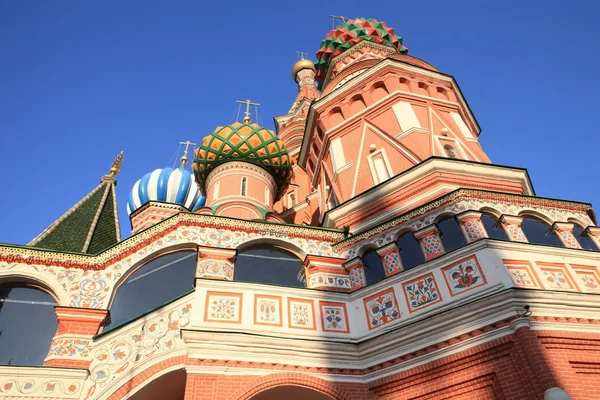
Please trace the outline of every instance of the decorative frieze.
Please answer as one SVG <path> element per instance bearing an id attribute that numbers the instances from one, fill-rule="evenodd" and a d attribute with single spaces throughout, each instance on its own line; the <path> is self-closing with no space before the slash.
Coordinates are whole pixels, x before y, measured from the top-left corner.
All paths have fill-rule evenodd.
<path id="1" fill-rule="evenodd" d="M 307 287 L 317 289 L 325 290 L 348 291 L 352 290 L 352 284 L 350 274 L 343 266 L 345 260 L 337 258 L 307 255 L 305 259 L 304 264 L 304 269 L 307 279 Z"/>

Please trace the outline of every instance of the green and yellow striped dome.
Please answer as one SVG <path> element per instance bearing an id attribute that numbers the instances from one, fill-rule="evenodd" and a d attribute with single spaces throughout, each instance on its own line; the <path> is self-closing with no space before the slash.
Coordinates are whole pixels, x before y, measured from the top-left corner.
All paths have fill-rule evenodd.
<path id="1" fill-rule="evenodd" d="M 195 152 L 193 167 L 196 179 L 202 193 L 206 194 L 205 185 L 206 179 L 211 171 L 217 166 L 230 161 L 241 161 L 251 163 L 261 167 L 270 173 L 276 181 L 278 187 L 277 200 L 283 195 L 289 184 L 293 173 L 290 158 L 283 142 L 277 138 L 274 133 L 256 124 L 241 123 L 237 122 L 231 125 L 216 128 L 215 132 L 205 137 L 201 145 Z"/>

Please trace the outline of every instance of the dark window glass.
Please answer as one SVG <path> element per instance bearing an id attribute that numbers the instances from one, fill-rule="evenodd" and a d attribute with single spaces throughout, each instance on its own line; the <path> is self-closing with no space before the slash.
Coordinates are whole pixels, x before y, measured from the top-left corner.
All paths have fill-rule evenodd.
<path id="1" fill-rule="evenodd" d="M 369 285 L 377 282 L 385 278 L 385 273 L 382 261 L 380 255 L 374 250 L 369 250 L 363 254 L 362 258 L 364 262 L 365 266 L 366 283 Z"/>
<path id="2" fill-rule="evenodd" d="M 246 192 L 247 180 L 244 176 L 244 178 L 242 178 L 241 189 L 241 196 L 246 196 Z"/>
<path id="3" fill-rule="evenodd" d="M 595 244 L 593 240 L 585 233 L 584 229 L 579 226 L 580 225 L 575 224 L 573 230 L 573 234 L 583 248 L 589 250 L 598 250 L 598 248 Z"/>
<path id="4" fill-rule="evenodd" d="M 41 290 L 26 286 L 5 284 L 0 286 L 0 365 L 10 365 L 41 366 L 48 353 L 52 339 L 56 333 L 58 324 L 54 308 L 57 304 L 52 296 Z"/>
<path id="5" fill-rule="evenodd" d="M 268 247 L 256 247 L 243 250 L 238 252 L 235 263 L 234 270 L 234 280 L 238 281 L 287 286 L 296 287 L 304 287 L 304 284 L 297 278 L 302 267 L 302 260 L 293 254 L 285 250 L 272 246 Z"/>
<path id="6" fill-rule="evenodd" d="M 407 270 L 421 264 L 425 262 L 425 259 L 420 245 L 417 239 L 413 236 L 411 232 L 405 232 L 399 239 L 397 243 L 400 250 L 400 254 L 402 263 L 404 270 Z"/>
<path id="7" fill-rule="evenodd" d="M 502 226 L 498 223 L 498 219 L 493 214 L 485 213 L 481 215 L 481 220 L 488 234 L 488 237 L 496 239 L 509 240 L 507 235 Z"/>
<path id="8" fill-rule="evenodd" d="M 550 231 L 550 226 L 541 220 L 533 217 L 526 216 L 522 219 L 521 228 L 530 243 L 534 243 L 547 245 L 560 247 L 564 247 L 564 245 L 554 233 Z"/>
<path id="9" fill-rule="evenodd" d="M 196 266 L 196 251 L 181 251 L 162 256 L 147 263 L 130 275 L 118 288 L 110 310 L 111 324 L 106 327 L 105 331 L 137 317 L 193 290 Z"/>
<path id="10" fill-rule="evenodd" d="M 442 243 L 446 252 L 450 252 L 466 245 L 467 241 L 459 224 L 454 217 L 449 217 L 442 220 L 437 224 L 440 232 Z"/>

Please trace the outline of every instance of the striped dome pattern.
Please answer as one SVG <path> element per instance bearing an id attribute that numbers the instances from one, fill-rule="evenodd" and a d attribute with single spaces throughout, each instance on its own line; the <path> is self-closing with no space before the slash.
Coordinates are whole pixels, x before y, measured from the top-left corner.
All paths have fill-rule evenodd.
<path id="1" fill-rule="evenodd" d="M 155 201 L 181 205 L 192 211 L 194 211 L 203 206 L 205 202 L 205 198 L 200 192 L 195 182 L 192 174 L 184 168 L 179 168 L 175 169 L 169 168 L 157 169 L 152 172 L 148 173 L 135 183 L 131 192 L 130 191 L 127 207 L 128 215 L 137 209 L 151 201 Z"/>

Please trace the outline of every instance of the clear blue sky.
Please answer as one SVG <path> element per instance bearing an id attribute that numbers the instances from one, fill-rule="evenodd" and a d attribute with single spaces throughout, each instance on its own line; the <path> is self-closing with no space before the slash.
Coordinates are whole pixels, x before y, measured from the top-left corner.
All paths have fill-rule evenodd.
<path id="1" fill-rule="evenodd" d="M 297 90 L 289 74 L 298 50 L 306 52 L 313 58 L 324 35 L 333 27 L 329 14 L 385 20 L 403 38 L 410 54 L 423 59 L 456 78 L 482 128 L 481 143 L 494 163 L 528 168 L 538 196 L 590 202 L 600 207 L 597 161 L 600 79 L 598 72 L 600 49 L 600 1 L 413 1 L 391 2 L 355 1 L 32 1 L 0 1 L 0 167 L 3 175 L 0 202 L 0 242 L 25 244 L 96 186 L 118 152 L 124 149 L 125 157 L 117 188 L 123 235 L 129 236 L 130 227 L 125 206 L 130 187 L 145 173 L 171 164 L 179 142 L 189 139 L 198 143 L 217 126 L 231 122 L 238 99 L 250 98 L 259 103 L 263 125 L 273 128 L 272 117 L 286 113 Z"/>

